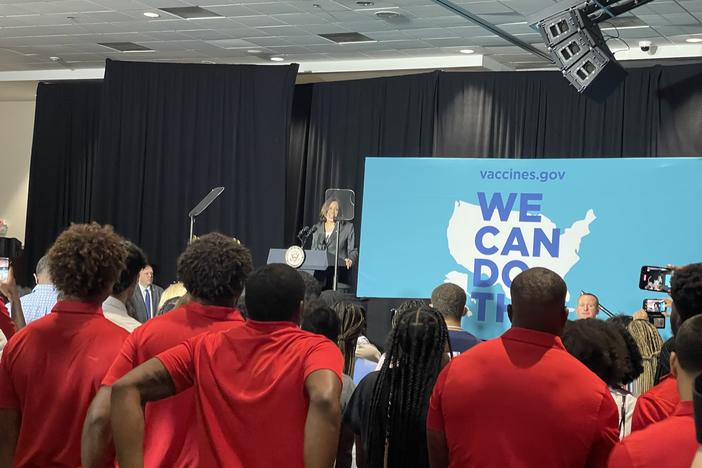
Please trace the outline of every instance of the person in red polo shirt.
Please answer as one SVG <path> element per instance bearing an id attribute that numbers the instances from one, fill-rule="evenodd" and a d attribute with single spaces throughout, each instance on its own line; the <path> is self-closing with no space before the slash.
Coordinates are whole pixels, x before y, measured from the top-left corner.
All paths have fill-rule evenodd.
<path id="1" fill-rule="evenodd" d="M 166 350 L 188 339 L 203 333 L 224 330 L 243 325 L 244 320 L 235 305 L 242 292 L 246 278 L 252 270 L 252 259 L 249 250 L 234 239 L 218 233 L 209 233 L 189 244 L 178 260 L 177 272 L 192 298 L 188 304 L 152 319 L 136 329 L 127 339 L 102 383 L 102 387 L 90 407 L 83 432 L 83 466 L 100 466 L 113 457 L 109 444 L 110 386 L 129 371 Z M 186 391 L 171 399 L 147 404 L 145 412 L 146 425 L 144 445 L 144 467 L 185 467 L 206 466 L 199 463 L 195 440 L 197 424 L 193 391 Z"/>
<path id="2" fill-rule="evenodd" d="M 99 386 L 100 382 L 119 350 L 128 333 L 102 316 L 101 304 L 111 293 L 112 288 L 125 264 L 126 252 L 121 239 L 111 227 L 94 224 L 72 225 L 59 236 L 48 253 L 49 268 L 55 284 L 64 296 L 54 307 L 51 313 L 19 330 L 5 347 L 0 365 L 0 466 L 30 467 L 51 466 L 75 467 L 80 465 L 81 428 L 87 409 Z"/>
<path id="3" fill-rule="evenodd" d="M 698 447 L 693 412 L 693 388 L 695 376 L 702 372 L 702 316 L 697 316 L 684 321 L 675 337 L 675 352 L 671 353 L 671 370 L 676 382 L 680 400 L 671 416 L 662 421 L 650 425 L 626 438 L 615 447 L 609 459 L 609 468 L 686 468 L 690 467 Z"/>
<path id="4" fill-rule="evenodd" d="M 671 282 L 671 296 L 673 300 L 671 318 L 671 327 L 674 335 L 676 335 L 677 329 L 690 318 L 702 313 L 702 262 L 675 269 Z M 665 419 L 674 413 L 680 401 L 675 376 L 670 374 L 661 379 L 660 383 L 641 395 L 638 399 L 632 418 L 632 432 L 640 430 L 651 424 Z"/>
<path id="5" fill-rule="evenodd" d="M 534 468 L 604 466 L 610 451 L 619 438 L 617 408 L 605 383 L 565 350 L 560 338 L 568 313 L 565 304 L 567 289 L 565 283 L 556 273 L 544 268 L 532 268 L 517 275 L 510 285 L 512 303 L 507 310 L 513 327 L 498 338 L 479 344 L 452 360 L 440 374 L 432 394 L 427 422 L 431 467 L 479 468 L 530 467 Z"/>
<path id="6" fill-rule="evenodd" d="M 298 326 L 305 291 L 304 282 L 294 269 L 282 264 L 272 264 L 259 269 L 247 280 L 245 300 L 249 319 L 243 326 L 226 331 L 199 336 L 162 353 L 133 370 L 113 385 L 111 417 L 118 462 L 121 468 L 141 467 L 144 430 L 141 408 L 142 403 L 167 397 L 191 389 L 195 392 L 198 421 L 202 421 L 202 430 L 198 431 L 199 467 L 250 468 L 254 467 L 333 468 L 339 436 L 341 375 L 343 368 L 343 358 L 336 344 L 325 337 L 301 330 Z"/>

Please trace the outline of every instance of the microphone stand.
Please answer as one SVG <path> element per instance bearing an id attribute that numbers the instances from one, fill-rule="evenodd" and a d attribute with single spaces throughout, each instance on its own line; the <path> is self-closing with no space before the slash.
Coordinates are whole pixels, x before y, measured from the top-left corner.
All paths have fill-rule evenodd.
<path id="1" fill-rule="evenodd" d="M 338 269 L 339 247 L 339 234 L 340 222 L 337 218 L 336 223 L 336 240 L 335 257 L 334 268 L 333 287 L 333 291 L 337 291 L 338 283 Z"/>
<path id="2" fill-rule="evenodd" d="M 606 314 L 604 315 L 606 315 L 611 318 L 615 316 L 615 314 L 614 314 L 601 304 L 600 305 L 598 300 L 598 310 L 600 310 Z M 581 290 L 581 295 L 584 295 L 589 294 L 583 290 Z"/>
<path id="3" fill-rule="evenodd" d="M 193 239 L 195 218 L 205 211 L 214 200 L 221 195 L 224 190 L 224 187 L 215 187 L 188 213 L 190 220 L 189 238 L 188 243 L 192 242 Z"/>

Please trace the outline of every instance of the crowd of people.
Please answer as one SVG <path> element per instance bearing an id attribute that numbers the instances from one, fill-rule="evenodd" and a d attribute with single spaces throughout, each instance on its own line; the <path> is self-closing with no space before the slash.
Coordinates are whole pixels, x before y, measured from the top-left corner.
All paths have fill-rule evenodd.
<path id="1" fill-rule="evenodd" d="M 437 285 L 429 300 L 409 300 L 396 309 L 386 343 L 372 343 L 367 337 L 365 309 L 348 296 L 323 290 L 313 277 L 278 263 L 254 269 L 250 251 L 237 240 L 213 232 L 190 242 L 177 261 L 178 282 L 164 291 L 153 283 L 153 269 L 142 250 L 107 227 L 93 223 L 72 225 L 62 233 L 36 267 L 36 288 L 22 297 L 11 273 L 0 286 L 8 307 L 0 300 L 0 330 L 4 339 L 0 365 L 0 467 L 266 467 L 347 468 L 466 467 L 689 467 L 698 448 L 692 404 L 695 379 L 702 371 L 702 263 L 676 268 L 671 289 L 673 338 L 664 344 L 655 327 L 639 314 L 598 319 L 599 302 L 595 294 L 582 294 L 576 312 L 580 320 L 568 321 L 565 280 L 546 268 L 531 268 L 513 278 L 508 316 L 512 327 L 501 336 L 483 341 L 461 328 L 467 301 L 466 292 L 451 283 Z"/>

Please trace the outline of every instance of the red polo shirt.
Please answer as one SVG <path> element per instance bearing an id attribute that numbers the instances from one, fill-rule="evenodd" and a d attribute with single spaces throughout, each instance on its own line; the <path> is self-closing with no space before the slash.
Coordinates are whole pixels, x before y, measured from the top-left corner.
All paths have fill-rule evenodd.
<path id="1" fill-rule="evenodd" d="M 679 403 L 671 416 L 660 422 L 652 424 L 640 431 L 632 434 L 617 444 L 610 457 L 608 467 L 613 468 L 689 468 L 699 445 L 696 438 L 692 401 L 684 401 Z"/>
<path id="2" fill-rule="evenodd" d="M 14 335 L 5 347 L 0 365 L 0 408 L 17 409 L 21 417 L 21 425 L 14 460 L 14 466 L 79 466 L 82 425 L 88 408 L 104 376 L 128 333 L 102 316 L 101 304 L 72 301 L 59 301 L 48 315 L 31 323 Z"/>
<path id="3" fill-rule="evenodd" d="M 14 324 L 6 307 L 4 303 L 0 299 L 0 330 L 5 336 L 5 338 L 9 340 L 10 337 L 13 336 L 16 330 Z"/>
<path id="4" fill-rule="evenodd" d="M 449 451 L 449 466 L 454 468 L 563 467 L 604 466 L 610 451 L 619 438 L 617 408 L 605 383 L 567 352 L 558 336 L 536 331 L 513 327 L 499 338 L 479 344 L 452 360 L 442 371 L 437 381 L 431 398 L 427 424 L 429 430 L 444 433 Z"/>
<path id="5" fill-rule="evenodd" d="M 199 436 L 200 466 L 236 468 L 269 467 L 304 468 L 304 429 L 309 403 L 305 390 L 305 379 L 316 370 L 330 369 L 341 379 L 343 358 L 337 346 L 325 337 L 301 330 L 291 322 L 260 322 L 248 320 L 245 325 L 225 332 L 206 335 L 186 342 L 158 356 L 168 371 L 178 391 L 193 388 L 196 393 L 198 419 L 204 423 Z"/>
<path id="6" fill-rule="evenodd" d="M 676 379 L 671 375 L 667 375 L 658 384 L 641 395 L 637 400 L 632 417 L 632 432 L 643 429 L 649 425 L 663 420 L 669 417 L 674 411 L 680 401 L 678 392 Z"/>
<path id="7" fill-rule="evenodd" d="M 111 385 L 129 371 L 160 353 L 188 339 L 203 333 L 225 330 L 242 325 L 245 321 L 237 309 L 217 306 L 206 306 L 197 302 L 190 302 L 163 315 L 155 317 L 133 331 L 127 339 L 102 384 Z M 147 404 L 145 415 L 144 467 L 186 467 L 199 466 L 193 428 L 197 423 L 195 415 L 194 393 L 190 390 L 172 398 Z"/>

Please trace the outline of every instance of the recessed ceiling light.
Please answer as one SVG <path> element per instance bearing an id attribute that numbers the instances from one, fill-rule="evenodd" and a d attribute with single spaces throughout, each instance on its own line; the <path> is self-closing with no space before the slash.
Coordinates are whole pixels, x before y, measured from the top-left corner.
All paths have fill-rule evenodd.
<path id="1" fill-rule="evenodd" d="M 686 42 L 691 43 L 700 43 L 702 42 L 702 38 L 696 37 L 686 38 Z"/>
<path id="2" fill-rule="evenodd" d="M 257 54 L 262 52 L 261 50 L 253 49 L 249 49 L 251 50 L 247 50 L 247 53 L 253 54 Z"/>
<path id="3" fill-rule="evenodd" d="M 463 54 L 470 54 L 474 53 L 474 50 L 472 49 L 462 49 L 458 51 Z"/>
<path id="4" fill-rule="evenodd" d="M 157 13 L 153 12 L 148 11 L 150 12 L 144 12 L 143 15 L 150 18 L 157 18 L 161 16 Z"/>
<path id="5" fill-rule="evenodd" d="M 375 16 L 382 19 L 392 19 L 397 17 L 401 15 L 397 12 L 392 10 L 381 10 L 376 12 L 375 11 Z"/>
<path id="6" fill-rule="evenodd" d="M 269 60 L 276 62 L 280 62 L 284 61 L 284 58 L 282 57 L 274 56 L 269 58 L 271 59 Z"/>

